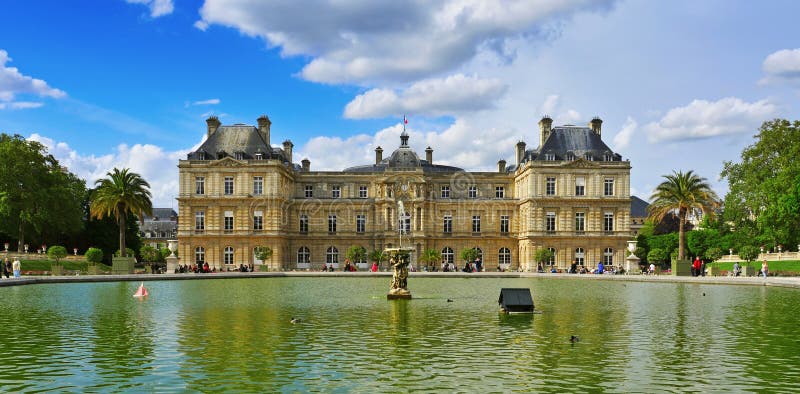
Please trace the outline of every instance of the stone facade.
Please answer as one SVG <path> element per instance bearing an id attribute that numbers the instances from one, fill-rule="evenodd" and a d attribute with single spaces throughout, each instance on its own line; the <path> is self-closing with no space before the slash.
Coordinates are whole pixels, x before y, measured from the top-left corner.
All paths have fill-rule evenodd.
<path id="1" fill-rule="evenodd" d="M 417 266 L 417 258 L 425 249 L 434 248 L 455 264 L 463 265 L 458 256 L 463 248 L 480 248 L 485 269 L 535 269 L 534 254 L 538 248 L 555 248 L 555 266 L 565 270 L 576 257 L 592 268 L 601 259 L 620 267 L 624 262 L 626 242 L 630 237 L 630 163 L 610 151 L 600 139 L 600 119 L 594 119 L 589 127 L 564 126 L 552 127 L 549 117 L 540 122 L 540 149 L 526 150 L 523 141 L 516 145 L 516 162 L 508 167 L 501 159 L 495 172 L 473 172 L 433 163 L 433 148 L 426 149 L 426 158 L 421 160 L 409 146 L 406 132 L 400 136 L 400 146 L 384 159 L 382 147 L 376 147 L 376 163 L 335 171 L 313 171 L 307 158 L 299 165 L 292 163 L 291 141 L 284 141 L 282 149 L 269 146 L 271 121 L 263 115 L 256 126 L 221 126 L 216 118 L 208 118 L 208 141 L 178 164 L 180 176 L 179 209 L 182 219 L 178 227 L 179 254 L 183 263 L 208 262 L 210 266 L 224 269 L 227 264 L 262 264 L 253 255 L 254 247 L 269 246 L 274 251 L 270 261 L 262 262 L 272 269 L 319 269 L 326 263 L 344 263 L 345 253 L 352 246 L 362 246 L 368 251 L 400 246 L 413 248 L 412 264 Z M 398 201 L 402 203 L 406 220 L 400 221 Z M 400 236 L 401 225 L 406 231 Z"/>
<path id="2" fill-rule="evenodd" d="M 167 248 L 167 241 L 176 237 L 178 226 L 178 215 L 172 208 L 153 208 L 152 216 L 144 216 L 142 223 L 139 224 L 140 235 L 143 245 L 148 245 L 158 249 Z"/>

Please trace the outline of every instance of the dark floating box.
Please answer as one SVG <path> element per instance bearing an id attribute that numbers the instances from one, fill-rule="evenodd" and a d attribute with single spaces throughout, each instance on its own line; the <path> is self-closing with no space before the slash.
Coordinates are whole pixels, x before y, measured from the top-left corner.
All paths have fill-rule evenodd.
<path id="1" fill-rule="evenodd" d="M 498 302 L 505 313 L 534 313 L 534 305 L 530 291 L 528 288 L 502 288 Z"/>

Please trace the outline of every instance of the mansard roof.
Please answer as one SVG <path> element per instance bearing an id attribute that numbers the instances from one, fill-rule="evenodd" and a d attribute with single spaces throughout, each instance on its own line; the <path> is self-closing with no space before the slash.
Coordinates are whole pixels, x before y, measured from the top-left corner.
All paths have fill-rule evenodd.
<path id="1" fill-rule="evenodd" d="M 612 161 L 621 161 L 621 155 L 615 153 L 602 141 L 601 136 L 590 128 L 570 125 L 553 127 L 548 137 L 542 146 L 534 150 L 530 150 L 526 152 L 526 160 L 546 160 L 546 154 L 552 154 L 555 160 L 570 160 L 569 156 L 571 155 L 573 159 L 584 158 L 591 155 L 592 160 L 600 161 L 604 161 L 606 155 L 610 156 Z"/>
<path id="2" fill-rule="evenodd" d="M 153 208 L 151 216 L 146 215 L 142 218 L 146 221 L 152 220 L 156 218 L 160 221 L 162 220 L 167 221 L 174 217 L 177 218 L 178 214 L 171 208 Z"/>
<path id="3" fill-rule="evenodd" d="M 631 206 L 630 215 L 633 217 L 647 217 L 648 215 L 647 210 L 650 204 L 640 198 L 636 196 L 631 196 Z"/>
<path id="4" fill-rule="evenodd" d="M 286 161 L 286 157 L 285 153 L 282 149 L 269 146 L 256 127 L 242 124 L 237 124 L 226 126 L 219 126 L 196 151 L 188 154 L 188 160 L 214 160 L 223 158 L 228 156 L 233 157 L 238 153 L 242 154 L 242 159 L 255 159 L 256 154 L 259 152 L 264 160 L 271 159 L 277 159 L 282 161 Z"/>

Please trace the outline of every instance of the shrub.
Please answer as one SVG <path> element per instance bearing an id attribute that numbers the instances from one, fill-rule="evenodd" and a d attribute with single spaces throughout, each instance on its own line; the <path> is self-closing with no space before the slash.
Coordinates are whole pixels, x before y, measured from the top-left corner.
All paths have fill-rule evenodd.
<path id="1" fill-rule="evenodd" d="M 648 253 L 647 258 L 647 262 L 658 263 L 662 263 L 666 261 L 668 257 L 667 252 L 662 249 L 658 248 L 654 248 Z"/>
<path id="2" fill-rule="evenodd" d="M 57 265 L 60 260 L 67 256 L 67 249 L 63 246 L 55 245 L 57 246 L 52 246 L 47 250 L 47 254 L 49 258 L 54 259 Z"/>
<path id="3" fill-rule="evenodd" d="M 538 249 L 535 253 L 535 260 L 537 263 L 541 263 L 543 264 L 548 262 L 554 257 L 552 251 L 548 249 L 544 248 L 540 249 Z"/>
<path id="4" fill-rule="evenodd" d="M 94 264 L 101 263 L 103 258 L 103 252 L 101 249 L 92 247 L 86 251 L 85 256 L 87 262 Z"/>
<path id="5" fill-rule="evenodd" d="M 715 261 L 719 259 L 724 255 L 722 250 L 720 248 L 716 247 L 712 247 L 712 248 L 707 249 L 704 255 L 706 259 L 711 261 Z"/>
<path id="6" fill-rule="evenodd" d="M 135 255 L 134 251 L 130 248 L 126 248 L 126 253 L 127 257 L 135 257 Z M 119 249 L 114 253 L 114 257 L 120 257 L 120 251 Z"/>

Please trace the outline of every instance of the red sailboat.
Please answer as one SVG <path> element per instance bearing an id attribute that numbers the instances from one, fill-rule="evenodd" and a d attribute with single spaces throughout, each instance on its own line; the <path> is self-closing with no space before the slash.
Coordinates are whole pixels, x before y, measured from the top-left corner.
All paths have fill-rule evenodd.
<path id="1" fill-rule="evenodd" d="M 145 297 L 149 294 L 146 288 L 144 286 L 142 281 L 141 283 L 133 297 Z"/>

